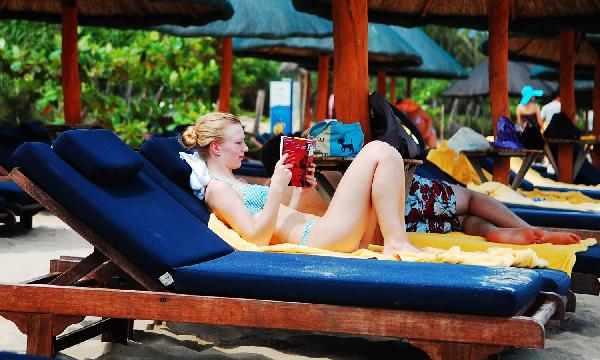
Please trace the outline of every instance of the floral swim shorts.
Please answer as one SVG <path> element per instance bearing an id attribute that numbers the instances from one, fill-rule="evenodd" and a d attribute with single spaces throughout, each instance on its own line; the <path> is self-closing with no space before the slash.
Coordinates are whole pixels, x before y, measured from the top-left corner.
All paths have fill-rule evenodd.
<path id="1" fill-rule="evenodd" d="M 425 178 L 414 175 L 406 202 L 405 212 L 406 230 L 410 232 L 418 232 L 445 233 L 455 231 L 460 231 L 461 227 L 460 220 L 456 215 L 456 196 L 450 186 L 444 182 Z"/>

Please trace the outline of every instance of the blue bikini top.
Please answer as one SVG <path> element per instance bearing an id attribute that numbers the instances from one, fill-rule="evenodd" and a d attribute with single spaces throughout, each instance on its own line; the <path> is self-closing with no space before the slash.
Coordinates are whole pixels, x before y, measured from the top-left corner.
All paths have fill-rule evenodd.
<path id="1" fill-rule="evenodd" d="M 223 181 L 242 193 L 244 205 L 254 217 L 264 208 L 267 199 L 269 188 L 268 186 L 253 184 L 245 184 L 243 185 L 237 184 L 227 179 L 221 177 L 211 176 L 211 180 Z"/>

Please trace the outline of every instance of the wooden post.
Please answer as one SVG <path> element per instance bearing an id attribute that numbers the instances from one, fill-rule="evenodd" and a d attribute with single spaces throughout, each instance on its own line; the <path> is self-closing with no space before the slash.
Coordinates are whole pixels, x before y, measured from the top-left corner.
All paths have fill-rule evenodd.
<path id="1" fill-rule="evenodd" d="M 575 106 L 574 83 L 574 30 L 562 30 L 560 33 L 560 87 L 561 109 L 574 123 L 575 121 Z"/>
<path id="2" fill-rule="evenodd" d="M 365 143 L 371 140 L 370 117 L 368 99 L 369 82 L 368 73 L 368 11 L 367 0 L 332 0 L 332 7 L 334 34 L 334 83 L 335 111 L 339 120 L 346 123 L 360 122 L 365 138 Z"/>
<path id="3" fill-rule="evenodd" d="M 257 96 L 255 106 L 255 119 L 253 131 L 254 135 L 259 135 L 260 125 L 261 117 L 262 119 L 265 98 L 265 94 L 266 94 L 265 90 L 261 89 L 260 88 L 257 92 Z"/>
<path id="4" fill-rule="evenodd" d="M 390 79 L 390 92 L 389 99 L 392 104 L 395 104 L 396 102 L 396 76 L 391 76 Z"/>
<path id="5" fill-rule="evenodd" d="M 600 134 L 600 56 L 598 56 L 596 61 L 595 70 L 594 82 L 593 97 L 593 134 L 597 139 Z M 596 167 L 600 167 L 600 149 L 596 149 L 592 154 L 593 163 Z"/>
<path id="6" fill-rule="evenodd" d="M 80 78 L 78 64 L 78 56 L 77 41 L 78 43 L 77 28 L 78 24 L 77 17 L 77 4 L 75 0 L 72 2 L 63 2 L 62 9 L 63 13 L 62 20 L 62 53 L 61 57 L 62 63 L 62 80 L 64 103 L 65 124 L 79 124 L 81 121 L 81 99 Z"/>
<path id="7" fill-rule="evenodd" d="M 316 98 L 316 104 L 315 119 L 317 122 L 325 119 L 327 111 L 327 104 L 329 93 L 329 69 L 330 55 L 320 55 L 318 62 L 318 80 Z"/>
<path id="8" fill-rule="evenodd" d="M 412 96 L 412 79 L 411 77 L 407 77 L 406 79 L 405 98 L 410 99 Z"/>
<path id="9" fill-rule="evenodd" d="M 383 71 L 378 71 L 377 74 L 377 91 L 385 98 L 387 94 L 386 85 L 386 73 Z"/>
<path id="10" fill-rule="evenodd" d="M 510 118 L 510 113 L 508 97 L 508 25 L 510 2 L 509 0 L 488 0 L 489 38 L 489 75 L 490 103 L 493 133 L 494 137 L 498 134 L 497 127 L 498 117 L 503 116 Z M 494 169 L 493 180 L 504 184 L 508 184 L 508 176 L 510 172 L 510 158 L 497 158 L 494 163 Z"/>
<path id="11" fill-rule="evenodd" d="M 559 143 L 558 146 L 558 155 L 559 177 L 558 181 L 565 183 L 573 183 L 573 156 L 574 148 L 573 144 L 569 143 Z M 562 97 L 561 100 L 562 103 Z"/>
<path id="12" fill-rule="evenodd" d="M 311 123 L 311 76 L 310 72 L 307 72 L 306 76 L 305 103 L 305 110 L 304 125 L 304 129 L 308 129 L 310 127 Z"/>
<path id="13" fill-rule="evenodd" d="M 230 111 L 230 98 L 231 94 L 232 72 L 233 53 L 232 52 L 232 37 L 227 37 L 222 40 L 221 54 L 222 52 L 221 70 L 220 89 L 219 93 L 218 108 L 219 111 L 229 113 Z"/>

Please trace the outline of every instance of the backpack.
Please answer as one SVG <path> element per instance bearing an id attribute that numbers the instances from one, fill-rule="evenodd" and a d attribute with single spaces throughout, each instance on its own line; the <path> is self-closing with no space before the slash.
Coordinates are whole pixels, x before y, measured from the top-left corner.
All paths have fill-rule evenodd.
<path id="1" fill-rule="evenodd" d="M 518 134 L 515 126 L 513 122 L 507 117 L 502 116 L 498 118 L 497 127 L 498 133 L 493 143 L 496 148 L 516 150 L 524 149 L 518 138 Z"/>
<path id="2" fill-rule="evenodd" d="M 406 115 L 389 102 L 378 92 L 374 92 L 369 95 L 369 100 L 371 116 L 370 120 L 372 136 L 372 140 L 378 140 L 386 142 L 398 150 L 404 159 L 423 159 L 425 156 L 425 143 L 422 136 L 414 124 L 408 119 Z"/>
<path id="3" fill-rule="evenodd" d="M 581 133 L 580 131 L 573 123 L 563 111 L 558 113 L 554 114 L 549 124 L 544 132 L 544 136 L 547 138 L 551 138 L 568 139 L 576 140 L 580 139 Z"/>

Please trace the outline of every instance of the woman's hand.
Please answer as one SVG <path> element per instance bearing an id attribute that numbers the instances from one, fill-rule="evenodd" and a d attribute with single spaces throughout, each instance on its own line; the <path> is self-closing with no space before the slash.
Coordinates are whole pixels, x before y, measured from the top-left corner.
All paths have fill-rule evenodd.
<path id="1" fill-rule="evenodd" d="M 305 180 L 307 184 L 302 189 L 301 195 L 302 194 L 304 194 L 317 187 L 317 181 L 315 176 L 316 168 L 316 164 L 312 163 L 311 163 L 307 170 L 308 170 L 306 175 Z"/>
<path id="2" fill-rule="evenodd" d="M 290 168 L 294 165 L 292 164 L 286 164 L 285 161 L 288 157 L 287 153 L 283 155 L 275 165 L 273 176 L 271 178 L 271 182 L 270 186 L 275 189 L 279 191 L 283 191 L 288 185 L 291 179 L 292 175 Z"/>

